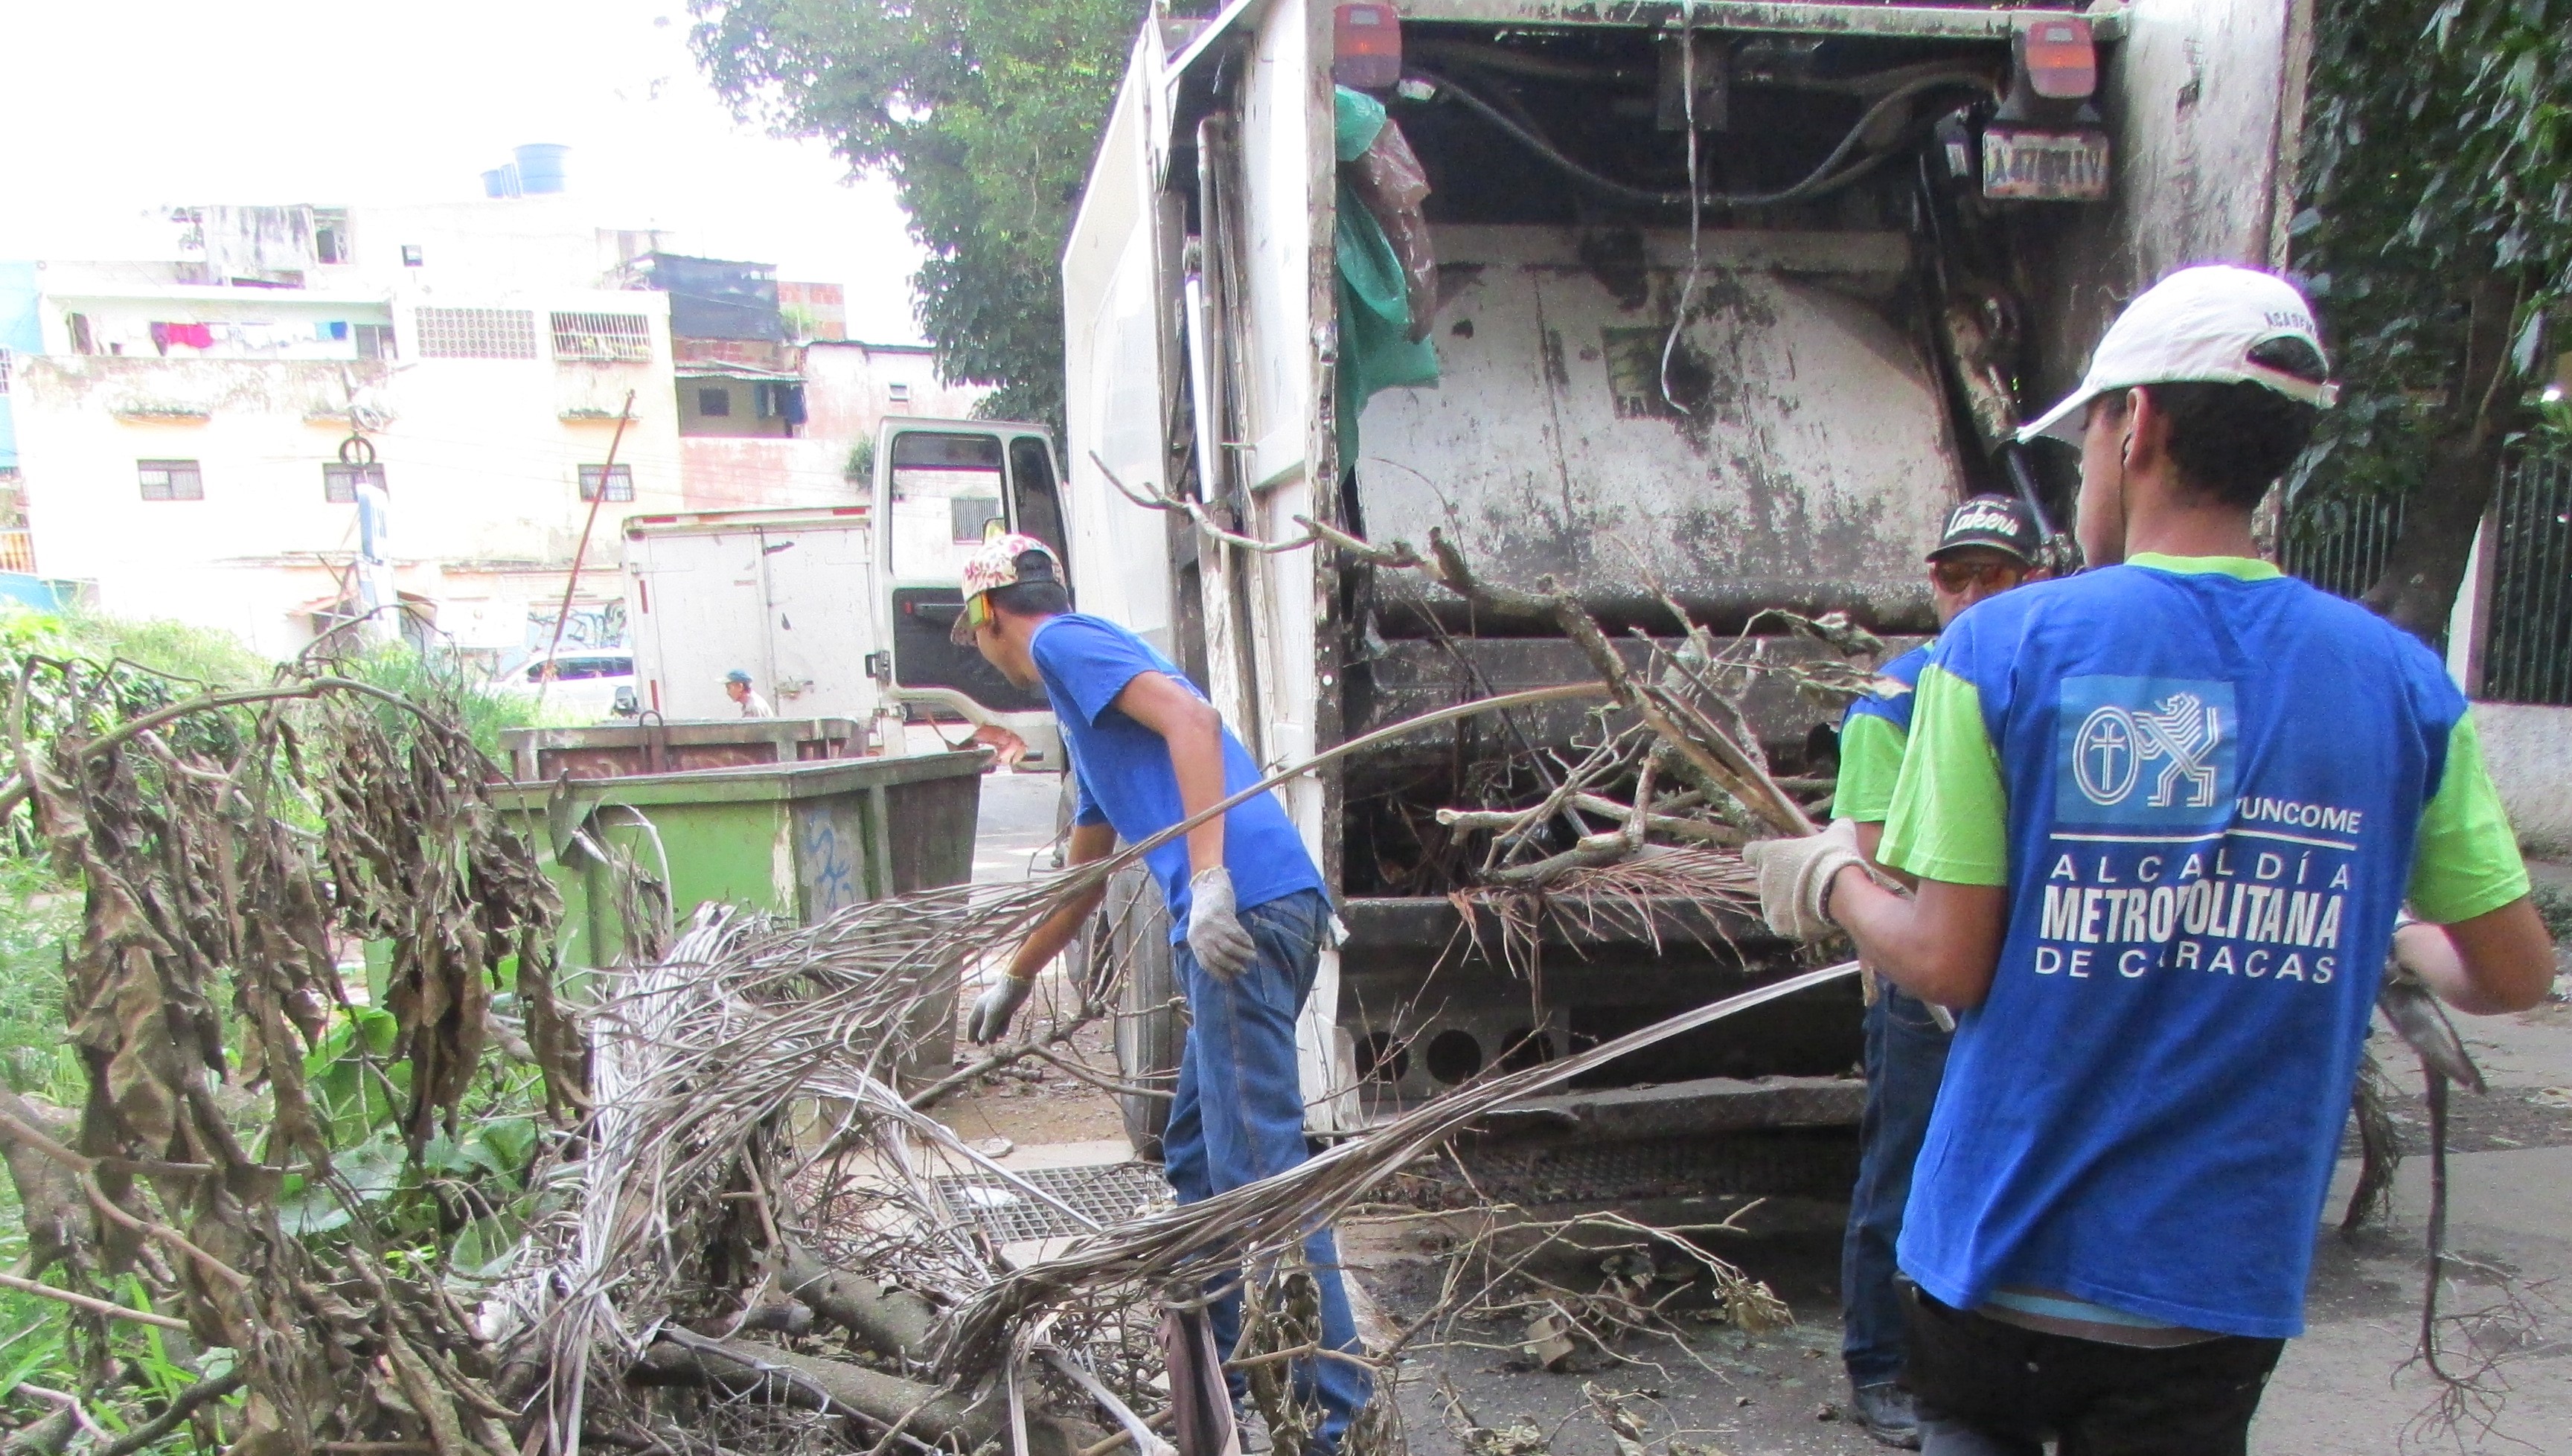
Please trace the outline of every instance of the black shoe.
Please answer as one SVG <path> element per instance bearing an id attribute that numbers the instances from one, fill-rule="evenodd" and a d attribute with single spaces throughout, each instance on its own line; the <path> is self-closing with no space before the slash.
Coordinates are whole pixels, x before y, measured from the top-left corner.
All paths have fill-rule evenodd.
<path id="1" fill-rule="evenodd" d="M 1851 1418 L 1878 1442 L 1901 1449 L 1916 1450 L 1921 1446 L 1915 1403 L 1912 1394 L 1891 1381 L 1856 1386 L 1849 1410 Z"/>

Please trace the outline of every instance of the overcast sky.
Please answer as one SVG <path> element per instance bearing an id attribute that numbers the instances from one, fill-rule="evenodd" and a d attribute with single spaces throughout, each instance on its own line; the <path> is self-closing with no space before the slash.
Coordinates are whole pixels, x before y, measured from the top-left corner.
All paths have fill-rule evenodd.
<path id="1" fill-rule="evenodd" d="M 919 262 L 890 184 L 875 178 L 852 184 L 821 143 L 779 140 L 731 118 L 688 53 L 686 0 L 0 0 L 0 99 L 5 99 L 8 141 L 0 147 L 0 257 L 113 257 L 143 208 L 211 203 L 396 204 L 479 198 L 479 176 L 524 142 L 569 144 L 571 191 L 602 206 L 604 226 L 672 229 L 668 244 L 687 252 L 776 262 L 783 276 L 845 284 L 851 335 L 877 341 L 917 340 L 907 279 Z"/>

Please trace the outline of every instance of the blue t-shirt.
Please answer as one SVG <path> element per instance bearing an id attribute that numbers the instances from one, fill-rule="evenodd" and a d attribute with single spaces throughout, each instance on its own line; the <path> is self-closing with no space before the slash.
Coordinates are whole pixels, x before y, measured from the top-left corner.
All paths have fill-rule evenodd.
<path id="1" fill-rule="evenodd" d="M 1922 669 L 1930 660 L 1933 643 L 1925 643 L 1898 656 L 1877 669 L 1878 682 L 1848 704 L 1840 728 L 1845 732 L 1851 721 L 1862 716 L 1883 719 L 1906 736 L 1909 732 L 1917 683 Z"/>
<path id="2" fill-rule="evenodd" d="M 1186 817 L 1165 739 L 1113 706 L 1118 695 L 1140 674 L 1157 672 L 1204 696 L 1173 664 L 1128 630 L 1097 618 L 1073 613 L 1051 618 L 1037 628 L 1029 646 L 1070 755 L 1076 794 L 1075 822 L 1111 825 L 1126 842 L 1139 842 Z M 1323 890 L 1322 880 L 1282 804 L 1271 791 L 1237 805 L 1225 814 L 1224 859 L 1233 881 L 1237 909 L 1244 910 L 1301 890 Z M 1183 941 L 1190 907 L 1188 852 L 1182 836 L 1145 856 L 1169 908 L 1172 941 Z M 1226 794 L 1235 793 L 1264 777 L 1227 725 L 1223 731 Z"/>
<path id="3" fill-rule="evenodd" d="M 1987 1000 L 1961 1017 L 1897 1249 L 1901 1266 L 1941 1301 L 1971 1309 L 2002 1285 L 2051 1289 L 2169 1324 L 2264 1338 L 2298 1334 L 2314 1233 L 2424 807 L 2437 792 L 2464 701 L 2432 654 L 2375 615 L 2249 561 L 2206 568 L 2122 566 L 2022 588 L 1975 605 L 1945 632 L 1924 672 L 1911 757 L 1974 765 L 2005 797 L 2007 934 Z M 1969 867 L 1979 854 L 1907 761 L 1888 827 L 1887 861 L 1934 878 L 1998 884 Z M 1971 702 L 1988 744 L 1957 745 L 1974 726 Z"/>

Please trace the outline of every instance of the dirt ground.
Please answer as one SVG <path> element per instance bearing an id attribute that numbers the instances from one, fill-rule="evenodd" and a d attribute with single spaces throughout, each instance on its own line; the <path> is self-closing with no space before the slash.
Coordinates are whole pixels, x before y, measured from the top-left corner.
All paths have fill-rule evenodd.
<path id="1" fill-rule="evenodd" d="M 2498 1392 L 2456 1425 L 2434 1419 L 2436 1386 L 2411 1356 L 2419 1320 L 2429 1166 L 2423 1105 L 2410 1094 L 2399 1109 L 2409 1152 L 2397 1182 L 2394 1220 L 2350 1238 L 2318 1226 L 2306 1336 L 2289 1344 L 2252 1433 L 2256 1456 L 2370 1456 L 2412 1451 L 2572 1452 L 2572 1004 L 2554 1004 L 2523 1015 L 2460 1024 L 2493 1089 L 2487 1098 L 2458 1093 L 2451 1140 L 2449 1245 L 2460 1264 L 2444 1297 L 2457 1369 L 2504 1357 L 2485 1383 Z M 1795 1323 L 1757 1336 L 1682 1316 L 1685 1343 L 1634 1341 L 1549 1370 L 1528 1354 L 1524 1324 L 1458 1327 L 1446 1345 L 1414 1348 L 1401 1364 L 1401 1402 L 1414 1451 L 1434 1456 L 1742 1456 L 1883 1451 L 1840 1415 L 1847 1392 L 1838 1357 L 1838 1244 L 1843 1206 L 1805 1199 L 1764 1205 L 1713 1247 L 1787 1301 Z M 1050 1068 L 983 1087 L 941 1108 L 940 1119 L 971 1139 L 1008 1139 L 1010 1163 L 1107 1162 L 1123 1156 L 1122 1128 L 1110 1097 Z M 1398 1328 L 1431 1305 L 1443 1264 L 1419 1219 L 1354 1219 L 1342 1225 L 1344 1258 L 1381 1319 Z M 1020 874 L 1051 829 L 1052 778 L 996 774 L 985 780 L 984 867 L 990 875 Z M 1623 1205 L 1617 1212 L 1649 1221 L 1703 1223 L 1736 1208 L 1735 1201 L 1694 1199 Z M 1602 1400 L 1641 1423 L 1643 1452 L 1623 1447 L 1601 1414 Z M 2375 1041 L 2407 1095 L 2419 1086 L 2403 1050 L 2380 1028 Z M 1604 1276 L 1576 1259 L 1546 1269 L 1567 1287 Z M 1082 1060 L 1105 1071 L 1113 1061 L 1093 1035 Z M 2346 1159 L 2328 1211 L 2334 1220 L 2355 1163 Z M 1558 1218 L 1581 1205 L 1535 1211 Z"/>

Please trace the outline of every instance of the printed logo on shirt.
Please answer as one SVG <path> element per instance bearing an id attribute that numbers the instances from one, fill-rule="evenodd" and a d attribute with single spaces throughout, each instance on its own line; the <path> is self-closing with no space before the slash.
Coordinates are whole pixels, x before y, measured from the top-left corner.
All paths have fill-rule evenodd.
<path id="1" fill-rule="evenodd" d="M 2064 679 L 2058 721 L 2057 823 L 2193 829 L 2221 824 L 2232 811 L 2238 731 L 2233 684 L 2221 681 L 2095 676 Z"/>

